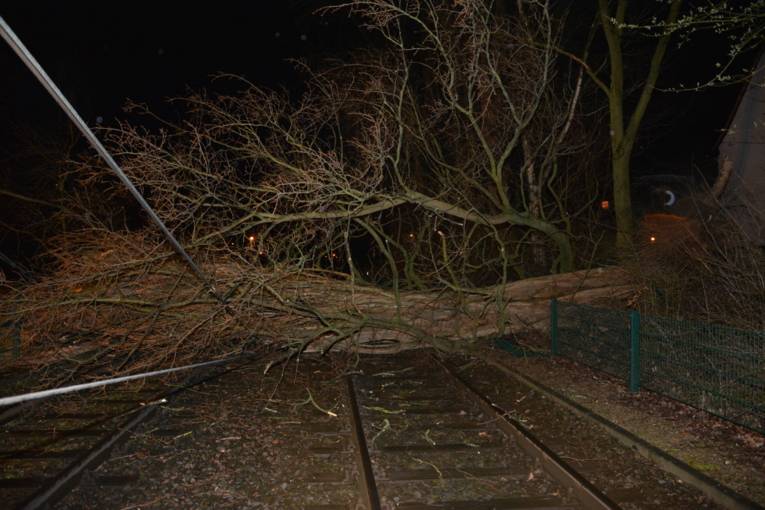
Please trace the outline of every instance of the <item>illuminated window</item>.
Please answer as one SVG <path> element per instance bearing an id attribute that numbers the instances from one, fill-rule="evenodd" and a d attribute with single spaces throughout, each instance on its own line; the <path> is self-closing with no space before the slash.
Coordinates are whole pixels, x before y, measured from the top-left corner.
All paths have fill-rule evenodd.
<path id="1" fill-rule="evenodd" d="M 607 210 L 610 208 L 610 204 L 608 200 L 603 200 L 602 202 L 601 200 L 600 206 L 602 210 Z"/>

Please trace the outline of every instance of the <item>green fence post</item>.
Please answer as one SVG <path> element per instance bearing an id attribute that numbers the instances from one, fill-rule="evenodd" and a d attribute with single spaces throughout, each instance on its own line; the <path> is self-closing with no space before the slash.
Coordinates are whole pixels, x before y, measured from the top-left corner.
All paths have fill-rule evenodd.
<path id="1" fill-rule="evenodd" d="M 640 313 L 634 310 L 630 312 L 630 368 L 629 389 L 632 393 L 639 391 L 640 383 Z"/>
<path id="2" fill-rule="evenodd" d="M 558 329 L 558 304 L 557 299 L 553 298 L 550 302 L 550 324 L 551 346 L 551 354 L 556 357 L 559 353 L 558 336 L 559 336 Z"/>

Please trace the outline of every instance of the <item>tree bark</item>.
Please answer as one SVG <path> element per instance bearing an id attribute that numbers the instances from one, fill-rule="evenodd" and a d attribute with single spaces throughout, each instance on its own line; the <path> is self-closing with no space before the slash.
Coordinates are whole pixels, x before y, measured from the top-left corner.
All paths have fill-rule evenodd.
<path id="1" fill-rule="evenodd" d="M 400 308 L 390 293 L 371 287 L 356 287 L 352 292 L 342 282 L 302 289 L 301 300 L 324 317 L 334 317 L 338 323 L 346 323 L 345 331 L 355 331 L 338 343 L 336 333 L 320 336 L 306 346 L 309 351 L 322 351 L 329 348 L 356 349 L 363 352 L 388 352 L 431 345 L 448 349 L 458 349 L 459 345 L 472 340 L 528 330 L 547 331 L 549 326 L 549 302 L 553 298 L 565 301 L 613 306 L 625 303 L 635 289 L 623 269 L 613 267 L 588 270 L 526 279 L 495 287 L 462 292 L 402 292 L 399 297 Z M 309 336 L 321 332 L 325 325 L 315 322 L 304 324 L 304 332 Z"/>

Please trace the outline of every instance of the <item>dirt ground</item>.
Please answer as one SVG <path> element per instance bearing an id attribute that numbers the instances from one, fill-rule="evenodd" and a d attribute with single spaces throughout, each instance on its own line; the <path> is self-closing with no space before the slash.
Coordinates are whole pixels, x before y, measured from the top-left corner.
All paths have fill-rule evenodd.
<path id="1" fill-rule="evenodd" d="M 648 391 L 641 391 L 635 394 L 629 392 L 624 381 L 562 358 L 534 357 L 518 357 L 498 349 L 489 349 L 484 354 L 553 389 L 685 462 L 692 467 L 717 480 L 759 504 L 765 506 L 765 436 L 723 420 L 707 413 Z"/>

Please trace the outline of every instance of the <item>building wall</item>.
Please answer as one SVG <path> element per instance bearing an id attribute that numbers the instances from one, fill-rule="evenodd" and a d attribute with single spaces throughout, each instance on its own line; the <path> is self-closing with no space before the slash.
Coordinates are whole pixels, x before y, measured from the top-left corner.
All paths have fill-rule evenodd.
<path id="1" fill-rule="evenodd" d="M 721 198 L 722 203 L 754 243 L 765 246 L 765 52 L 758 63 L 758 70 L 751 80 L 719 148 L 719 163 L 721 168 L 729 160 L 733 166 L 731 178 Z"/>

